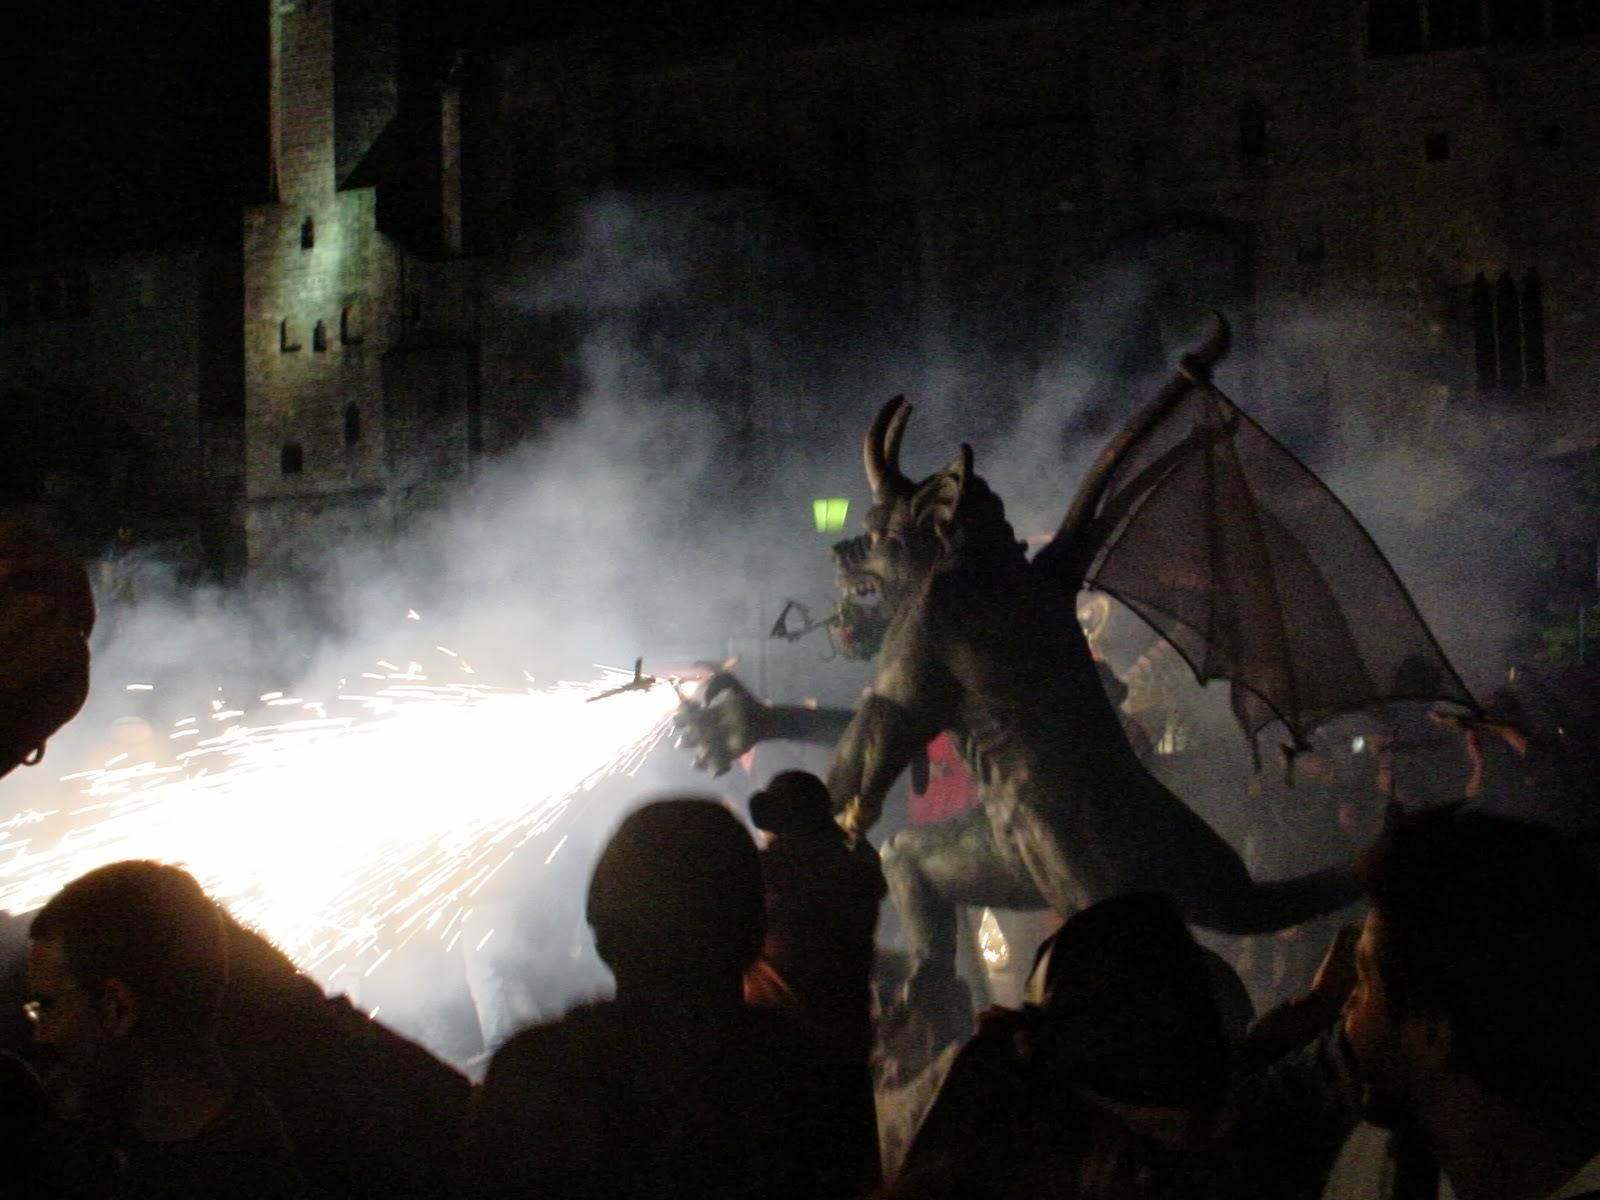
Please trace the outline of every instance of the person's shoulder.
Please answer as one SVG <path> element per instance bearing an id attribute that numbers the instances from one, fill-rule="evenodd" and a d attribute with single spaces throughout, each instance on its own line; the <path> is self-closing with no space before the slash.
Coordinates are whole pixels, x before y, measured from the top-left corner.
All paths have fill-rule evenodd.
<path id="1" fill-rule="evenodd" d="M 256 1088 L 240 1085 L 233 1091 L 226 1114 L 200 1134 L 182 1141 L 153 1143 L 134 1140 L 123 1144 L 130 1195 L 174 1197 L 229 1195 L 245 1200 L 290 1200 L 304 1196 L 304 1186 L 296 1155 L 275 1105 Z"/>
<path id="2" fill-rule="evenodd" d="M 280 1136 L 286 1138 L 282 1117 L 277 1107 L 262 1091 L 251 1085 L 241 1085 L 235 1090 L 227 1119 L 228 1123 L 242 1130 L 257 1132 L 266 1137 Z"/>
<path id="3" fill-rule="evenodd" d="M 825 1043 L 788 1008 L 768 1008 L 739 1003 L 718 1010 L 713 1014 L 702 1014 L 698 1025 L 703 1029 L 705 1017 L 713 1017 L 717 1045 L 734 1052 L 754 1071 L 775 1071 L 803 1076 L 814 1074 L 819 1057 L 825 1053 Z"/>
<path id="4" fill-rule="evenodd" d="M 231 1145 L 236 1153 L 280 1166 L 293 1176 L 299 1174 L 293 1146 L 278 1108 L 264 1093 L 252 1086 L 239 1086 L 235 1092 L 227 1116 L 217 1129 L 223 1140 Z"/>
<path id="5" fill-rule="evenodd" d="M 613 1001 L 597 1001 L 579 1005 L 559 1017 L 527 1026 L 506 1040 L 492 1055 L 490 1070 L 542 1059 L 564 1046 L 607 1035 L 622 1022 Z"/>
<path id="6" fill-rule="evenodd" d="M 841 1089 L 853 1088 L 858 1068 L 847 1058 L 843 1058 L 816 1032 L 797 1017 L 793 1009 L 765 1009 L 748 1007 L 740 1015 L 741 1031 L 737 1038 L 741 1053 L 748 1061 L 752 1070 L 788 1091 L 802 1095 L 817 1094 L 830 1095 Z"/>
<path id="7" fill-rule="evenodd" d="M 537 1040 L 542 1037 L 559 1036 L 567 1033 L 581 1031 L 618 1021 L 619 1002 L 614 999 L 598 999 L 580 1003 L 568 1009 L 558 1016 L 526 1026 L 504 1044 L 510 1045 L 520 1040 Z"/>

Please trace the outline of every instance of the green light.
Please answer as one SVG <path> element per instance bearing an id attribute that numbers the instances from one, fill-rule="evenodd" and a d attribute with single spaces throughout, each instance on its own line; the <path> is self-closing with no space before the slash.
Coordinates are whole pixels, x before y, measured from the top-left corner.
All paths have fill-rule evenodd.
<path id="1" fill-rule="evenodd" d="M 819 532 L 830 532 L 843 529 L 848 511 L 848 498 L 822 498 L 813 500 L 813 514 L 815 529 Z"/>

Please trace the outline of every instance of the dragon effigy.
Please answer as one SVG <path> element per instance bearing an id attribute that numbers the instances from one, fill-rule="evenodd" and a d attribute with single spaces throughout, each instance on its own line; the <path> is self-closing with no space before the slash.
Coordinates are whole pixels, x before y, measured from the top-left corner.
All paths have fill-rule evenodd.
<path id="1" fill-rule="evenodd" d="M 1278 881 L 1254 880 L 1233 848 L 1145 768 L 1124 734 L 1075 611 L 1081 587 L 1106 591 L 1140 614 L 1185 657 L 1199 679 L 1230 679 L 1236 714 L 1251 737 L 1278 720 L 1299 747 L 1312 727 L 1334 715 L 1391 699 L 1472 702 L 1386 561 L 1353 517 L 1320 481 L 1211 385 L 1210 371 L 1227 349 L 1227 325 L 1219 328 L 1100 456 L 1052 542 L 1030 558 L 964 445 L 949 466 L 918 482 L 904 476 L 898 459 L 911 408 L 899 397 L 882 407 L 865 438 L 864 464 L 874 497 L 864 535 L 834 547 L 851 647 L 878 650 L 875 681 L 855 713 L 764 705 L 729 675 L 714 679 L 679 715 L 680 742 L 718 773 L 754 743 L 769 738 L 839 741 L 827 779 L 839 821 L 858 836 L 874 825 L 888 789 L 942 731 L 957 736 L 980 788 L 980 805 L 946 822 L 898 832 L 883 848 L 883 869 L 911 940 L 911 995 L 954 981 L 957 904 L 1073 912 L 1112 895 L 1148 888 L 1169 893 L 1190 923 L 1233 934 L 1284 928 L 1349 904 L 1360 889 L 1351 865 Z M 870 592 L 878 598 L 873 618 L 859 600 Z"/>

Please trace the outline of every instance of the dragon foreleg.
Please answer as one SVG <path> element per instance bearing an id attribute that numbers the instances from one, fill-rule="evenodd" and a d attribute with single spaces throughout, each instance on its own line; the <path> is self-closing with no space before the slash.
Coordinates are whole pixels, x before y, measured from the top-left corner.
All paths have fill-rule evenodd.
<path id="1" fill-rule="evenodd" d="M 901 773 L 924 748 L 938 730 L 919 720 L 909 708 L 869 691 L 846 730 L 832 760 L 827 780 L 836 815 L 841 825 L 853 835 L 863 834 L 878 820 L 887 793 Z"/>

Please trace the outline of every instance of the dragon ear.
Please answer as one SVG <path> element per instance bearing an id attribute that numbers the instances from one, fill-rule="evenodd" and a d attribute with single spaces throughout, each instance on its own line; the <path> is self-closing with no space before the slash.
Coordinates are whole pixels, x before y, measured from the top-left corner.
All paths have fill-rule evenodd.
<path id="1" fill-rule="evenodd" d="M 947 468 L 944 473 L 954 481 L 956 494 L 951 513 L 951 520 L 955 516 L 965 495 L 967 483 L 973 474 L 973 453 L 969 444 L 962 443 L 957 456 Z"/>
<path id="2" fill-rule="evenodd" d="M 939 570 L 953 565 L 956 554 L 955 532 L 967 483 L 973 473 L 973 460 L 970 445 L 963 444 L 957 457 L 949 466 L 922 483 L 913 498 L 912 513 L 915 524 L 934 533 L 941 545 Z"/>

